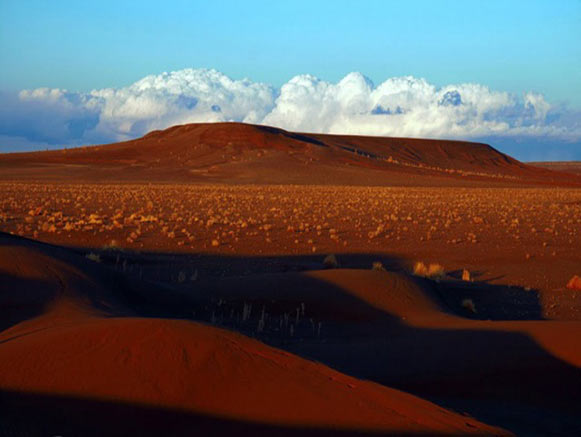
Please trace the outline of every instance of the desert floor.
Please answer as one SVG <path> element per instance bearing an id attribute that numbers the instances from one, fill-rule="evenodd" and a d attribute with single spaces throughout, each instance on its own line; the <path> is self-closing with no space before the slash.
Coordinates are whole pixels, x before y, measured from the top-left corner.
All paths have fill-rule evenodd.
<path id="1" fill-rule="evenodd" d="M 56 244 L 96 251 L 117 248 L 136 253 L 149 252 L 175 256 L 196 266 L 199 276 L 244 274 L 246 270 L 265 272 L 281 271 L 275 260 L 289 257 L 317 263 L 327 254 L 336 254 L 346 267 L 370 267 L 374 260 L 411 272 L 414 262 L 439 263 L 453 278 L 467 268 L 475 281 L 514 286 L 540 293 L 547 299 L 544 317 L 559 317 L 559 310 L 551 307 L 550 295 L 560 295 L 568 281 L 578 271 L 581 260 L 581 191 L 577 189 L 545 188 L 533 189 L 513 188 L 424 188 L 186 185 L 84 185 L 17 183 L 0 183 L 0 225 L 3 231 Z M 239 262 L 222 263 L 219 258 L 240 258 Z M 147 277 L 155 272 L 143 272 Z"/>
<path id="2" fill-rule="evenodd" d="M 473 188 L 131 184 L 91 184 L 0 182 L 0 277 L 2 281 L 0 341 L 0 401 L 8 406 L 4 415 L 6 435 L 42 435 L 47 430 L 89 433 L 89 423 L 95 433 L 158 432 L 179 435 L 186 429 L 251 434 L 339 433 L 466 434 L 572 435 L 580 431 L 581 349 L 581 293 L 565 286 L 581 269 L 581 190 L 565 188 Z M 429 278 L 413 273 L 417 262 L 435 265 Z M 41 428 L 28 424 L 24 408 L 39 413 Z M 141 428 L 125 417 L 150 417 Z M 79 418 L 72 420 L 63 411 L 75 411 Z M 57 402 L 60 414 L 46 410 Z M 197 374 L 195 385 L 184 375 Z"/>

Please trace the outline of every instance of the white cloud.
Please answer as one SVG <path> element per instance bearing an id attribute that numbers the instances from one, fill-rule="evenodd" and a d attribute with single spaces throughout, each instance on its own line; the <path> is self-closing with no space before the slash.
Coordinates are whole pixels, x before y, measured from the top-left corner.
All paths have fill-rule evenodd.
<path id="1" fill-rule="evenodd" d="M 532 92 L 520 96 L 506 92 L 492 90 L 480 84 L 447 85 L 439 88 L 424 80 L 410 76 L 390 78 L 377 86 L 360 73 L 350 73 L 337 83 L 326 82 L 310 75 L 298 75 L 278 89 L 266 84 L 243 80 L 233 80 L 216 70 L 188 69 L 174 72 L 148 76 L 125 88 L 94 90 L 88 93 L 74 93 L 63 90 L 42 88 L 22 91 L 16 95 L 0 94 L 0 136 L 7 138 L 22 138 L 25 142 L 60 145 L 114 142 L 140 136 L 152 130 L 190 122 L 219 121 L 239 121 L 277 126 L 296 131 L 443 138 L 522 137 L 547 138 L 558 141 L 580 141 L 581 127 L 578 114 L 562 106 L 551 105 L 540 95 Z"/>
<path id="2" fill-rule="evenodd" d="M 151 130 L 165 128 L 172 125 L 193 122 L 216 121 L 234 121 L 259 122 L 272 108 L 276 94 L 275 89 L 265 84 L 255 83 L 248 80 L 235 81 L 214 70 L 198 70 L 188 69 L 175 72 L 148 76 L 126 88 L 98 90 L 90 92 L 91 96 L 102 101 L 102 106 L 100 122 L 96 129 L 103 132 L 110 132 L 118 138 L 133 137 L 143 134 Z"/>

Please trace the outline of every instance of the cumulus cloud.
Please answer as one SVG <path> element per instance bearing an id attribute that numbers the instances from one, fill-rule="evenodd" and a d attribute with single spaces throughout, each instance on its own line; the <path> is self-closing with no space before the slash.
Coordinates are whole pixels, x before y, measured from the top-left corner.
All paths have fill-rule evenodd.
<path id="1" fill-rule="evenodd" d="M 443 138 L 473 138 L 498 135 L 508 136 L 515 135 L 547 135 L 563 139 L 578 139 L 581 135 L 580 125 L 559 123 L 558 115 L 566 109 L 551 106 L 541 95 L 532 93 L 521 96 L 491 90 L 484 86 L 476 84 L 447 85 L 439 89 L 425 80 L 412 77 L 390 78 L 376 87 L 360 73 L 351 73 L 335 85 L 307 75 L 296 77 L 283 86 L 273 109 L 264 119 L 265 123 L 290 129 L 320 132 Z"/>
<path id="2" fill-rule="evenodd" d="M 234 80 L 215 70 L 186 69 L 174 72 L 148 76 L 127 87 L 95 90 L 87 93 L 75 93 L 64 90 L 43 88 L 22 91 L 16 94 L 0 93 L 0 139 L 20 138 L 24 143 L 64 145 L 113 142 L 138 137 L 152 130 L 190 122 L 238 121 L 276 126 L 295 131 L 442 138 L 544 137 L 559 141 L 579 141 L 581 137 L 580 115 L 565 107 L 548 103 L 542 95 L 534 93 L 519 95 L 493 90 L 478 84 L 460 84 L 437 87 L 423 79 L 410 76 L 390 78 L 377 85 L 360 73 L 350 73 L 337 83 L 327 82 L 311 75 L 298 75 L 277 89 L 267 84 L 243 80 Z"/>

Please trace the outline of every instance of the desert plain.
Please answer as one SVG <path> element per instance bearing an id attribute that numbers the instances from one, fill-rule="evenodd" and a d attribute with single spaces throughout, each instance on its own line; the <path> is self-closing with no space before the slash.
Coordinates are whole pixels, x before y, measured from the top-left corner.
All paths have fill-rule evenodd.
<path id="1" fill-rule="evenodd" d="M 0 156 L 0 435 L 573 435 L 581 433 L 581 278 L 581 205 L 581 177 L 578 163 L 526 165 L 481 143 L 306 134 L 228 122 L 177 126 L 127 143 Z"/>

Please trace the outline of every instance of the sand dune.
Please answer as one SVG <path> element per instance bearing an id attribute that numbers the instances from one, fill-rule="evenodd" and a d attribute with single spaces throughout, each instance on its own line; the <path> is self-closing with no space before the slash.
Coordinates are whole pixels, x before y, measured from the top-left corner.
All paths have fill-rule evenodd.
<path id="1" fill-rule="evenodd" d="M 265 275 L 256 277 L 226 279 L 205 285 L 207 291 L 196 294 L 204 301 L 222 299 L 226 302 L 252 304 L 259 312 L 261 308 L 273 317 L 305 308 L 303 319 L 321 323 L 324 337 L 330 340 L 324 345 L 311 336 L 313 344 L 295 343 L 290 350 L 304 351 L 316 358 L 367 378 L 422 390 L 433 390 L 449 394 L 455 392 L 486 397 L 503 395 L 526 403 L 535 401 L 547 406 L 562 401 L 566 403 L 580 390 L 581 341 L 576 333 L 581 333 L 581 321 L 559 322 L 539 320 L 537 315 L 531 313 L 528 320 L 494 320 L 475 320 L 470 310 L 462 307 L 461 302 L 467 295 L 455 297 L 456 305 L 446 294 L 446 286 L 436 289 L 430 281 L 388 272 L 341 269 L 335 270 Z M 526 394 L 521 391 L 522 383 L 527 385 Z"/>
<path id="2" fill-rule="evenodd" d="M 94 263 L 57 248 L 3 236 L 0 248 L 1 302 L 2 321 L 8 316 L 12 323 L 0 333 L 0 389 L 5 400 L 13 393 L 62 396 L 173 409 L 208 416 L 281 427 L 287 433 L 294 428 L 315 433 L 326 429 L 370 431 L 385 433 L 475 434 L 501 434 L 499 430 L 451 412 L 414 396 L 370 382 L 362 381 L 232 332 L 187 320 L 138 317 L 139 309 L 132 309 L 127 297 L 135 292 L 122 293 L 123 284 L 115 274 Z M 85 417 L 89 422 L 82 425 L 72 420 L 51 432 L 76 432 L 93 426 L 101 430 L 108 417 Z M 9 430 L 14 416 L 4 416 L 5 430 Z M 138 433 L 149 434 L 145 427 Z M 187 433 L 195 433 L 195 424 Z M 132 418 L 134 425 L 140 418 Z"/>

